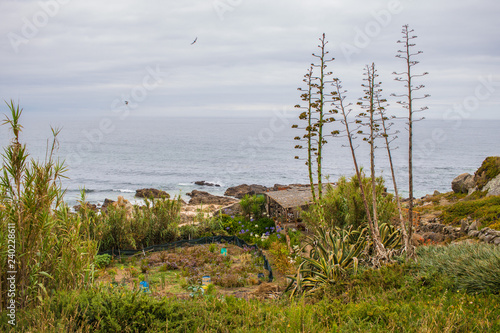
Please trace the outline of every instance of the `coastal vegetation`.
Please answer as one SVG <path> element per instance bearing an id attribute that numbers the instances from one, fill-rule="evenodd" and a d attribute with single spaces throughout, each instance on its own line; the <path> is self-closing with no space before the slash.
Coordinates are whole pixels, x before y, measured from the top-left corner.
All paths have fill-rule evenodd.
<path id="1" fill-rule="evenodd" d="M 237 298 L 233 296 L 215 297 L 208 295 L 195 297 L 188 300 L 179 300 L 175 298 L 155 298 L 144 292 L 112 289 L 103 287 L 86 290 L 62 291 L 51 297 L 44 299 L 43 306 L 29 309 L 19 314 L 18 324 L 21 331 L 51 332 L 57 329 L 78 332 L 158 332 L 162 331 L 181 332 L 259 332 L 271 330 L 279 332 L 376 332 L 380 331 L 395 332 L 494 332 L 500 329 L 498 304 L 500 300 L 498 294 L 468 292 L 460 287 L 452 267 L 440 270 L 428 260 L 423 265 L 419 264 L 431 252 L 436 252 L 440 249 L 428 246 L 417 249 L 417 262 L 394 263 L 376 270 L 360 268 L 356 275 L 324 288 L 323 292 L 307 298 L 268 300 Z M 450 253 L 445 246 L 439 253 L 441 262 L 454 263 L 458 253 Z M 465 245 L 456 247 L 462 251 L 471 246 Z M 480 280 L 473 282 L 474 286 L 480 284 Z M 489 267 L 499 269 L 498 265 Z"/>
<path id="2" fill-rule="evenodd" d="M 348 103 L 340 81 L 325 69 L 330 62 L 324 34 L 320 39 L 318 64 L 312 66 L 305 76 L 300 119 L 307 124 L 295 127 L 304 131 L 296 148 L 307 150 L 306 163 L 310 181 L 312 204 L 301 212 L 299 220 L 291 222 L 289 216 L 279 218 L 266 215 L 264 195 L 245 195 L 239 203 L 239 211 L 226 207 L 207 217 L 202 209 L 188 223 L 181 219 L 182 202 L 180 198 L 145 199 L 143 207 L 119 203 L 96 210 L 86 201 L 84 189 L 77 211 L 73 212 L 64 204 L 61 183 L 66 166 L 56 158 L 58 129 L 53 129 L 53 138 L 44 161 L 29 159 L 28 147 L 20 142 L 22 110 L 12 102 L 7 103 L 11 115 L 5 121 L 12 133 L 12 140 L 3 153 L 3 171 L 0 177 L 0 238 L 15 247 L 1 246 L 0 307 L 0 330 L 8 332 L 260 332 L 264 331 L 293 332 L 494 332 L 500 331 L 500 249 L 496 245 L 476 242 L 464 236 L 456 242 L 424 242 L 412 237 L 417 213 L 430 215 L 444 223 L 457 226 L 464 219 L 475 219 L 484 226 L 500 229 L 500 204 L 498 196 L 487 196 L 486 192 L 439 194 L 416 200 L 412 192 L 412 127 L 414 113 L 423 110 L 414 108 L 415 92 L 423 87 L 414 85 L 411 69 L 417 62 L 412 59 L 412 30 L 404 25 L 401 57 L 406 61 L 407 71 L 398 76 L 408 89 L 400 103 L 408 110 L 410 199 L 399 198 L 394 178 L 394 194 L 387 193 L 384 179 L 375 174 L 375 140 L 384 140 L 390 160 L 390 143 L 395 136 L 390 130 L 382 96 L 374 64 L 365 68 L 365 95 L 358 104 Z M 352 177 L 341 177 L 335 185 L 323 183 L 322 158 L 327 137 L 338 139 L 346 138 L 351 151 L 355 172 Z M 148 246 L 215 236 L 233 236 L 260 247 L 256 250 L 223 243 L 200 244 L 147 253 Z M 476 175 L 478 186 L 498 176 L 498 158 L 487 159 Z M 356 150 L 358 136 L 370 145 L 370 173 L 365 175 Z M 274 279 L 265 274 L 261 248 L 270 261 Z M 356 106 L 360 108 L 357 118 L 349 115 Z M 136 250 L 132 256 L 124 256 L 124 250 Z M 337 127 L 330 129 L 328 125 L 337 121 Z M 11 304 L 15 305 L 12 318 Z"/>
<path id="3" fill-rule="evenodd" d="M 325 226 L 329 228 L 346 228 L 350 226 L 356 228 L 367 225 L 367 218 L 366 211 L 364 207 L 358 177 L 355 175 L 348 179 L 344 176 L 339 178 L 335 186 L 328 185 L 322 200 L 324 209 L 321 213 L 324 215 Z M 375 181 L 376 185 L 375 190 L 377 209 L 381 221 L 395 221 L 397 213 L 394 196 L 385 192 L 385 180 L 381 177 L 377 177 Z M 303 213 L 303 217 L 309 225 L 314 225 L 319 219 L 318 215 L 320 214 L 317 206 L 313 206 L 308 211 Z M 373 188 L 370 186 L 371 182 L 370 178 L 361 173 L 364 185 L 367 195 L 371 197 Z M 369 209 L 371 210 L 372 201 L 369 201 Z"/>
<path id="4" fill-rule="evenodd" d="M 459 225 L 461 220 L 471 218 L 480 222 L 482 226 L 496 229 L 500 229 L 500 222 L 499 224 L 500 216 L 500 196 L 491 196 L 477 199 L 465 200 L 457 202 L 444 208 L 440 218 L 445 224 Z"/>
<path id="5" fill-rule="evenodd" d="M 479 190 L 482 190 L 485 185 L 491 180 L 498 176 L 500 173 L 500 157 L 496 156 L 497 157 L 487 157 L 475 174 L 475 181 L 477 185 Z"/>

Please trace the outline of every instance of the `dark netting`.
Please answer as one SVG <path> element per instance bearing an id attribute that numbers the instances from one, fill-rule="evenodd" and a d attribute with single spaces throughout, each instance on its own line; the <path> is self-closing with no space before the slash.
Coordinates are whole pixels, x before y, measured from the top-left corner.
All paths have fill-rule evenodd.
<path id="1" fill-rule="evenodd" d="M 269 273 L 269 282 L 273 281 L 273 272 L 268 260 L 260 248 L 256 244 L 249 245 L 244 241 L 235 236 L 214 236 L 210 237 L 206 237 L 192 240 L 180 240 L 180 241 L 147 247 L 139 250 L 110 250 L 97 253 L 100 255 L 107 254 L 114 256 L 120 255 L 121 256 L 130 256 L 142 252 L 144 253 L 168 250 L 179 247 L 191 245 L 197 245 L 226 242 L 226 243 L 233 244 L 242 248 L 249 248 L 255 250 L 259 256 L 263 258 L 264 263 L 264 267 Z"/>

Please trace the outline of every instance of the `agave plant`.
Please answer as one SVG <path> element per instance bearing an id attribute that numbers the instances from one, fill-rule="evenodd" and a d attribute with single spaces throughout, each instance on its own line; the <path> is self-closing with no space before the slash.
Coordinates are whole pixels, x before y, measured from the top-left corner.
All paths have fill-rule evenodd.
<path id="1" fill-rule="evenodd" d="M 401 230 L 393 225 L 384 222 L 384 223 L 379 224 L 379 231 L 382 243 L 386 249 L 397 249 L 401 247 L 402 243 Z M 358 231 L 362 234 L 368 233 L 369 230 L 367 226 Z M 372 242 L 371 239 L 368 245 L 369 253 L 372 249 Z"/>
<path id="2" fill-rule="evenodd" d="M 323 286 L 330 284 L 334 284 L 342 277 L 350 273 L 356 272 L 358 267 L 358 259 L 366 245 L 367 234 L 365 230 L 339 229 L 329 229 L 322 227 L 318 227 L 316 234 L 308 239 L 306 246 L 308 245 L 312 246 L 309 257 L 303 257 L 295 275 L 290 277 L 291 281 L 286 291 L 291 290 L 291 297 L 301 293 L 313 293 Z"/>
<path id="3" fill-rule="evenodd" d="M 400 248 L 402 243 L 401 233 L 401 229 L 394 226 L 388 223 L 381 223 L 379 226 L 380 237 L 383 244 L 386 249 L 393 249 Z"/>

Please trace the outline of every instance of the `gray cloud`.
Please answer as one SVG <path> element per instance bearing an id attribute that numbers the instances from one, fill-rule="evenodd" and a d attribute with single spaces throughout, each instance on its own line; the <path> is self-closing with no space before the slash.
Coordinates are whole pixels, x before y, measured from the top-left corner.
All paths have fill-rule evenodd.
<path id="1" fill-rule="evenodd" d="M 361 94 L 363 65 L 375 61 L 387 94 L 402 88 L 393 80 L 391 73 L 404 65 L 395 57 L 402 24 L 409 23 L 418 36 L 417 47 L 423 51 L 417 69 L 432 73 L 422 80 L 432 97 L 426 101 L 429 116 L 441 117 L 454 103 L 462 103 L 465 97 L 473 95 L 481 79 L 493 73 L 493 81 L 499 81 L 499 23 L 497 19 L 500 3 L 484 0 L 473 2 L 463 0 L 421 1 L 332 1 L 328 0 L 300 1 L 211 0 L 151 1 L 90 1 L 67 0 L 23 1 L 3 0 L 0 5 L 0 74 L 1 99 L 19 99 L 28 112 L 38 111 L 81 114 L 111 111 L 113 101 L 133 92 L 135 87 L 142 84 L 148 68 L 160 68 L 164 76 L 162 83 L 148 92 L 147 96 L 139 103 L 135 112 L 150 115 L 160 114 L 173 115 L 264 115 L 274 108 L 293 107 L 299 100 L 298 87 L 316 49 L 317 40 L 324 31 L 330 42 L 331 55 L 337 59 L 331 67 L 344 82 L 354 100 Z M 495 90 L 474 109 L 473 117 L 498 117 L 499 94 L 497 85 Z M 197 36 L 197 43 L 190 45 Z"/>

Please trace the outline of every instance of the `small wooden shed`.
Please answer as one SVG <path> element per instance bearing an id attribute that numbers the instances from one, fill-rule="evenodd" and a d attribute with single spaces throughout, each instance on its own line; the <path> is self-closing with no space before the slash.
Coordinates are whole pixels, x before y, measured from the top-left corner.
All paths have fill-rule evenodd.
<path id="1" fill-rule="evenodd" d="M 291 187 L 287 189 L 277 191 L 265 192 L 266 200 L 266 210 L 269 217 L 274 218 L 284 218 L 289 222 L 296 221 L 300 216 L 300 210 L 306 210 L 313 201 L 310 186 L 299 186 L 297 187 Z"/>

